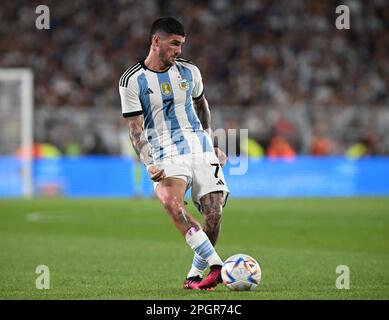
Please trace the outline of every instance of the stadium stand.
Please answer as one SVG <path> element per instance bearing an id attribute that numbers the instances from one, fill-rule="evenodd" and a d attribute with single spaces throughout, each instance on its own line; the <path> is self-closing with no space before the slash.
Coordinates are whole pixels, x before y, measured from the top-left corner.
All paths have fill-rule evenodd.
<path id="1" fill-rule="evenodd" d="M 44 1 L 51 11 L 51 30 L 37 30 L 35 26 L 35 1 L 7 0 L 0 6 L 0 67 L 31 67 L 35 76 L 35 137 L 37 142 L 53 143 L 66 155 L 69 146 L 77 145 L 80 154 L 117 154 L 123 152 L 123 137 L 118 87 L 118 79 L 123 71 L 147 54 L 148 27 L 155 17 L 171 15 L 180 19 L 186 27 L 188 38 L 184 48 L 183 56 L 195 62 L 202 69 L 207 97 L 212 107 L 215 127 L 248 128 L 250 136 L 266 150 L 275 136 L 283 136 L 297 154 L 344 154 L 356 143 L 365 145 L 366 154 L 389 154 L 389 7 L 385 0 L 360 1 L 343 1 L 351 8 L 351 30 L 337 30 L 335 25 L 337 1 L 300 0 L 262 1 L 245 0 L 237 1 L 214 0 L 210 1 L 101 1 Z M 324 148 L 317 145 L 320 139 L 327 144 Z"/>

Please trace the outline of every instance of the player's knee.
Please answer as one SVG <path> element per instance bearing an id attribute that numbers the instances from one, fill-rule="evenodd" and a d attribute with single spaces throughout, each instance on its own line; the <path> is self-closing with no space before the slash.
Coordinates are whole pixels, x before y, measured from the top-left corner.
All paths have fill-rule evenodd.
<path id="1" fill-rule="evenodd" d="M 159 198 L 160 200 L 165 209 L 173 216 L 178 216 L 179 209 L 180 203 L 177 199 L 177 197 L 170 195 L 163 195 L 163 194 L 159 196 Z"/>
<path id="2" fill-rule="evenodd" d="M 169 212 L 173 211 L 174 209 L 174 199 L 170 196 L 162 196 L 164 197 L 160 197 L 160 200 L 165 209 Z"/>

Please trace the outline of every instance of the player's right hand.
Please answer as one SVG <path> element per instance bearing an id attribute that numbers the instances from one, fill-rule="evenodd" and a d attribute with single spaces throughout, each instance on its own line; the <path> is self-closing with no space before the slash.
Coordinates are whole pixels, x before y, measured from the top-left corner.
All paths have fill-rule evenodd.
<path id="1" fill-rule="evenodd" d="M 166 177 L 165 171 L 162 169 L 160 169 L 156 166 L 151 164 L 147 166 L 147 170 L 152 181 L 153 180 L 154 182 L 158 182 L 160 181 Z"/>
<path id="2" fill-rule="evenodd" d="M 215 153 L 218 158 L 219 162 L 222 168 L 226 163 L 228 158 L 224 152 L 219 148 L 218 147 L 214 147 L 214 149 Z"/>

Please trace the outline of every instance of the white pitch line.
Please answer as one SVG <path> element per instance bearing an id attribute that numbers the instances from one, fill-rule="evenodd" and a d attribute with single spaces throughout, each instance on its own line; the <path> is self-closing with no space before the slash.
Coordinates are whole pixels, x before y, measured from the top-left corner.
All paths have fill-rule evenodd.
<path id="1" fill-rule="evenodd" d="M 88 222 L 81 221 L 76 217 L 69 215 L 64 215 L 64 212 L 57 212 L 53 211 L 51 212 L 31 212 L 26 214 L 25 217 L 28 222 L 35 222 L 56 223 L 67 223 L 84 224 Z M 62 215 L 58 215 L 58 213 L 62 213 Z"/>

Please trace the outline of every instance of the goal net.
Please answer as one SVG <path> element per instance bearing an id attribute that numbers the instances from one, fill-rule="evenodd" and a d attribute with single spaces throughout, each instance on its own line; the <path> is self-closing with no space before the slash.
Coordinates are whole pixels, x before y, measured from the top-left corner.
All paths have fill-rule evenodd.
<path id="1" fill-rule="evenodd" d="M 31 197 L 33 194 L 33 160 L 32 156 L 33 134 L 33 72 L 29 69 L 0 69 L 0 197 L 13 197 L 18 196 Z"/>

